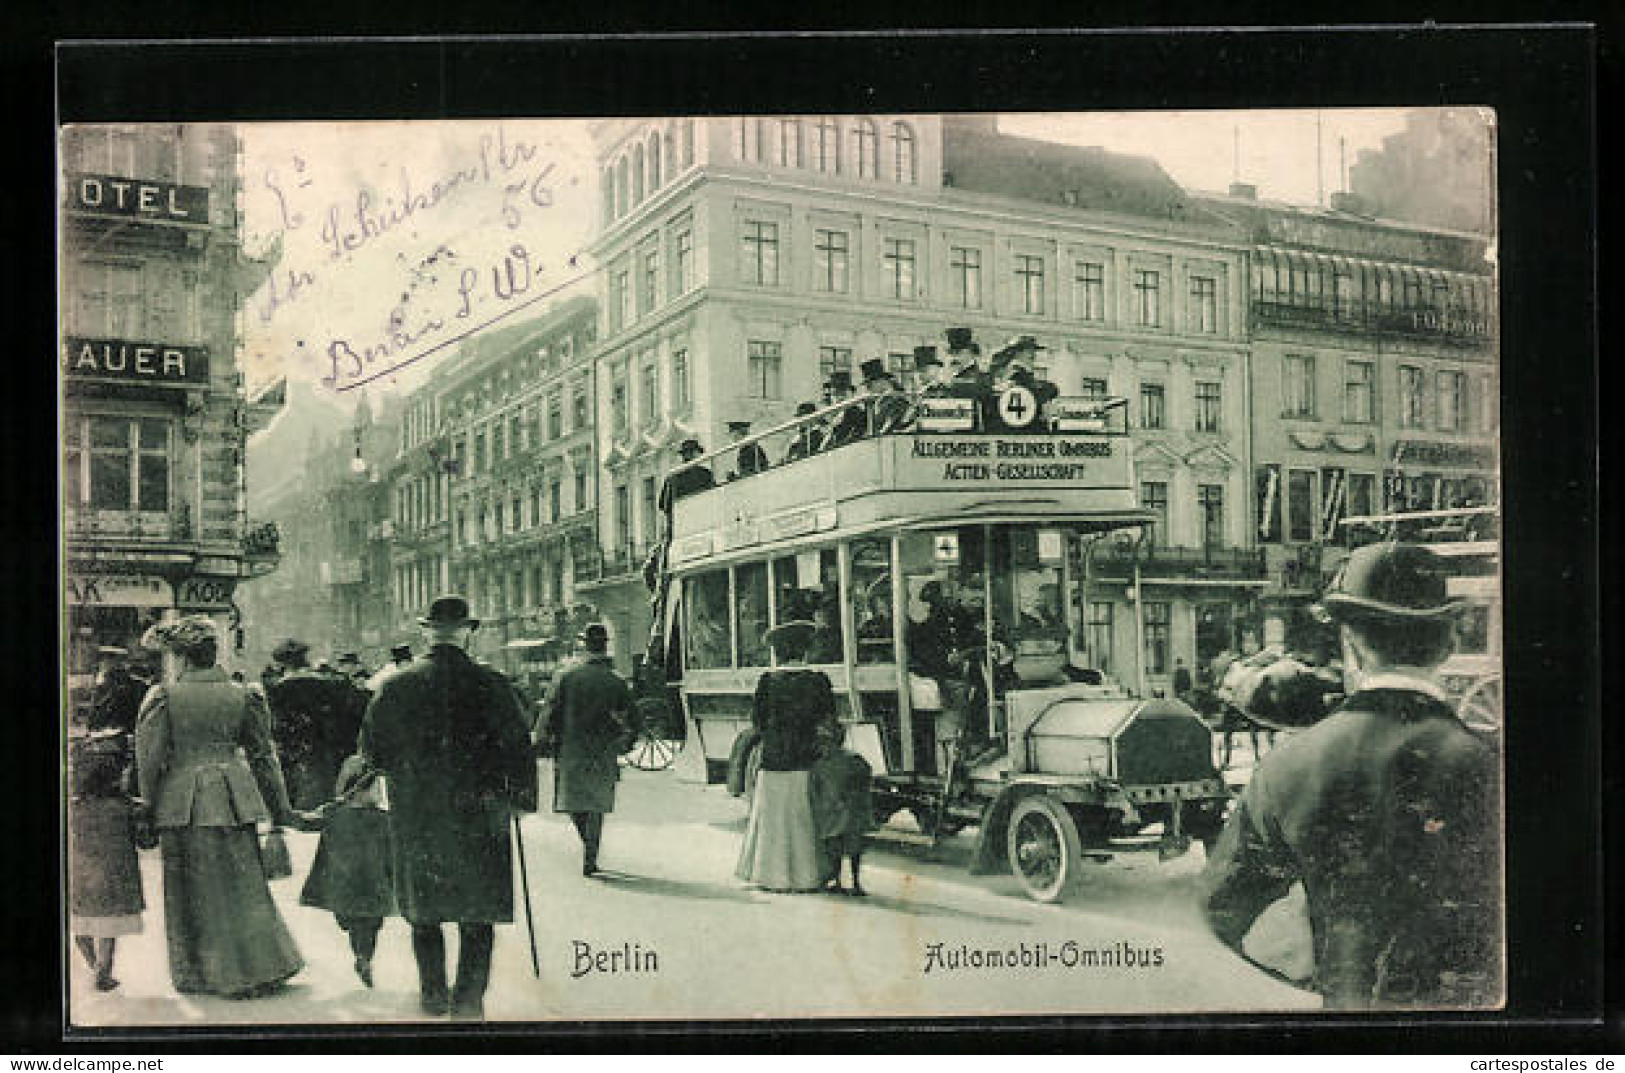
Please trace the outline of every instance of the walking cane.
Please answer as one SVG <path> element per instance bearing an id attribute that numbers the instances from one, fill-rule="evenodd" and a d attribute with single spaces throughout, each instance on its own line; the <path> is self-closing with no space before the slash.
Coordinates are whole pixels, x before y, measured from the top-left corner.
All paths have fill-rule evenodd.
<path id="1" fill-rule="evenodd" d="M 539 962 L 528 882 L 528 875 L 520 825 L 520 818 L 518 814 L 511 814 L 513 830 L 520 870 L 521 884 L 533 972 L 536 978 L 540 978 Z"/>

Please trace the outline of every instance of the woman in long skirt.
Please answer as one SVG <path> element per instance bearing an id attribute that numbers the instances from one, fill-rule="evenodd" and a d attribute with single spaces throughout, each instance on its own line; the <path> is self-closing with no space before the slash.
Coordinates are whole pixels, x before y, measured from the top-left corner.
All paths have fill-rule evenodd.
<path id="1" fill-rule="evenodd" d="M 814 821 L 809 784 L 809 771 L 818 754 L 818 726 L 836 719 L 832 685 L 824 673 L 801 666 L 816 627 L 813 622 L 797 621 L 778 625 L 766 635 L 781 668 L 762 674 L 754 697 L 753 724 L 761 736 L 759 771 L 755 782 L 750 817 L 736 872 L 739 878 L 774 892 L 819 891 L 825 879 L 820 842 Z"/>
<path id="2" fill-rule="evenodd" d="M 262 698 L 233 682 L 216 663 L 219 635 L 206 617 L 194 616 L 149 630 L 149 641 L 165 648 L 179 664 L 171 682 L 152 688 L 142 705 L 137 728 L 137 765 L 142 794 L 159 835 L 163 866 L 164 905 L 171 978 L 176 990 L 245 997 L 269 993 L 301 970 L 304 963 L 270 895 L 256 828 L 261 821 L 304 827 L 310 822 L 292 811 L 269 733 L 269 720 Z"/>

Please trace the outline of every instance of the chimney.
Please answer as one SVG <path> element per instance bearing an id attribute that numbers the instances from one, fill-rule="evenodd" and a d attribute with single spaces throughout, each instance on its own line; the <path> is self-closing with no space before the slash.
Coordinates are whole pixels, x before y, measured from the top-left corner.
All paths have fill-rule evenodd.
<path id="1" fill-rule="evenodd" d="M 1249 200 L 1257 200 L 1257 190 L 1254 184 L 1239 182 L 1232 182 L 1228 189 L 1229 196 Z"/>

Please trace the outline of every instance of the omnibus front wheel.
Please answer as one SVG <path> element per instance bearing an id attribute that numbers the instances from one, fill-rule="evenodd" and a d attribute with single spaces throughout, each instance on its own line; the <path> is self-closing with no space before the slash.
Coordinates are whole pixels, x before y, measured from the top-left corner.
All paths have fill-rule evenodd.
<path id="1" fill-rule="evenodd" d="M 1081 840 L 1076 823 L 1065 806 L 1042 793 L 1022 798 L 1013 808 L 1007 830 L 1007 851 L 1011 869 L 1027 894 L 1036 901 L 1050 903 L 1062 901 L 1078 882 L 1083 862 Z"/>

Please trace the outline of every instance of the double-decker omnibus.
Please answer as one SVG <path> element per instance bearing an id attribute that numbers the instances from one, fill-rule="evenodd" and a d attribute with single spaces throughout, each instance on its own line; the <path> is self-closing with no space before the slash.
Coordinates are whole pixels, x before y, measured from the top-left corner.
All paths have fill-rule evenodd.
<path id="1" fill-rule="evenodd" d="M 1017 387 L 989 399 L 915 397 L 905 420 L 871 395 L 830 406 L 697 459 L 714 484 L 675 500 L 660 592 L 663 658 L 688 726 L 680 768 L 711 783 L 722 779 L 750 722 L 757 679 L 774 661 L 763 634 L 785 620 L 811 620 L 816 626 L 808 662 L 831 678 L 848 744 L 874 768 L 876 819 L 907 809 L 928 838 L 979 824 L 975 870 L 1014 870 L 1033 898 L 1058 899 L 1079 877 L 1082 858 L 1135 847 L 1177 852 L 1217 834 L 1228 794 L 1212 765 L 1210 731 L 1182 702 L 1138 697 L 1087 666 L 1077 611 L 1086 595 L 1090 543 L 1141 530 L 1153 517 L 1138 505 L 1122 399 L 1052 398 L 1038 416 L 1031 393 Z M 739 475 L 743 452 L 769 461 L 766 470 Z M 858 434 L 822 447 L 837 428 Z"/>

